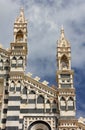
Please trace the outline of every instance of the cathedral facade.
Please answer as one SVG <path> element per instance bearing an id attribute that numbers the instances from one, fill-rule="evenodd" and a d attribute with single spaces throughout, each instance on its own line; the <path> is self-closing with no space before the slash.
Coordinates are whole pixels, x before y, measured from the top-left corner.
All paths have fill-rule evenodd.
<path id="1" fill-rule="evenodd" d="M 58 69 L 56 73 L 56 80 L 58 85 L 56 88 L 50 87 L 48 86 L 48 82 L 46 81 L 40 82 L 40 78 L 36 76 L 35 78 L 32 78 L 30 73 L 25 75 L 25 71 L 27 59 L 27 54 L 28 50 L 27 43 L 27 22 L 24 15 L 24 11 L 25 10 L 21 9 L 20 14 L 16 19 L 14 23 L 14 39 L 12 43 L 10 43 L 10 49 L 6 50 L 1 47 L 0 48 L 0 126 L 1 130 L 85 130 L 85 126 L 84 119 L 80 117 L 80 120 L 76 119 L 76 97 L 73 79 L 74 79 L 74 72 L 71 68 L 71 49 L 70 44 L 66 39 L 64 34 L 64 30 L 62 27 L 61 31 L 60 38 L 58 41 L 57 46 L 57 65 Z"/>

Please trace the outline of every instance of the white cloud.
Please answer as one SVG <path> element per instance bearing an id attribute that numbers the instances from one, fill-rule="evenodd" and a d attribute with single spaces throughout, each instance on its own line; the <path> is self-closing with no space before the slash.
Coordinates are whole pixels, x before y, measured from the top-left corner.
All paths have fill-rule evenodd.
<path id="1" fill-rule="evenodd" d="M 48 67 L 51 72 L 46 69 L 44 73 L 44 75 L 53 75 L 54 71 L 54 70 L 52 72 L 52 68 L 56 71 L 56 65 L 55 64 L 57 63 L 53 63 L 56 61 L 56 42 L 59 38 L 60 32 L 60 28 L 62 24 L 63 24 L 65 28 L 65 32 L 67 39 L 71 42 L 72 52 L 72 66 L 75 67 L 79 68 L 84 67 L 83 65 L 85 61 L 85 53 L 84 49 L 85 47 L 83 46 L 85 42 L 84 37 L 85 33 L 84 29 L 85 25 L 84 23 L 85 17 L 84 13 L 85 11 L 85 1 L 83 0 L 71 0 L 69 3 L 68 0 L 58 0 L 60 1 L 52 0 L 29 0 L 24 0 L 23 3 L 24 3 L 25 11 L 26 18 L 28 19 L 28 38 L 29 54 L 28 59 L 34 63 L 33 61 L 37 61 L 38 63 L 38 59 L 43 59 L 43 62 L 47 57 L 48 63 L 47 67 L 52 61 L 52 64 Z M 7 0 L 1 0 L 0 3 L 0 18 L 1 16 L 0 25 L 1 25 L 0 30 L 0 36 L 1 36 L 0 40 L 5 48 L 8 47 L 10 42 L 13 41 L 13 23 L 15 19 L 19 12 L 19 9 L 21 5 L 22 1 L 18 0 L 19 1 L 15 0 L 16 1 L 11 0 L 5 1 Z M 27 69 L 28 71 L 30 67 L 30 70 L 34 73 L 38 74 L 42 77 L 41 73 L 38 72 L 38 65 L 36 68 L 35 64 L 29 64 L 29 62 L 28 60 L 29 68 Z M 44 71 L 42 68 L 42 72 Z M 54 65 L 55 67 L 55 68 L 53 68 Z"/>

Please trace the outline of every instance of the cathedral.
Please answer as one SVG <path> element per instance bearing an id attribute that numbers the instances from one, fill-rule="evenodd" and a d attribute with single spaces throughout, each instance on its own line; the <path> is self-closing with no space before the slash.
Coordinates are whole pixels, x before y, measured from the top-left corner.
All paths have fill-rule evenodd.
<path id="1" fill-rule="evenodd" d="M 0 129 L 3 130 L 85 130 L 85 119 L 81 117 L 81 118 L 77 119 L 76 116 L 76 97 L 74 85 L 74 72 L 71 68 L 71 47 L 69 42 L 65 37 L 63 28 L 61 28 L 60 37 L 57 43 L 57 56 L 56 54 L 57 63 L 56 80 L 57 84 L 56 88 L 48 86 L 48 82 L 45 80 L 41 82 L 39 77 L 32 78 L 30 73 L 26 74 L 25 73 L 27 58 L 28 51 L 27 42 L 27 21 L 25 18 L 24 11 L 21 7 L 19 16 L 16 19 L 14 23 L 14 27 L 13 34 L 14 38 L 12 43 L 10 43 L 10 48 L 8 49 L 3 49 L 0 45 Z"/>

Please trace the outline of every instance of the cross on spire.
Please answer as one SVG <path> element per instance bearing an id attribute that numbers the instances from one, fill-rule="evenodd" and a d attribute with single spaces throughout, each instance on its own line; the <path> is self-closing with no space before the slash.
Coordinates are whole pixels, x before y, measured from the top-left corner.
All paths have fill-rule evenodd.
<path id="1" fill-rule="evenodd" d="M 64 28 L 62 24 L 61 29 L 61 39 L 64 38 L 65 38 Z"/>

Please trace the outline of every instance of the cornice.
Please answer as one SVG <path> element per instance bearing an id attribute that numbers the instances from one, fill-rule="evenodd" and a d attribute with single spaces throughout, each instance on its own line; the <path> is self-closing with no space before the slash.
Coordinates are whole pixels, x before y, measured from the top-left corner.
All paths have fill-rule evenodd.
<path id="1" fill-rule="evenodd" d="M 28 81 L 28 83 L 30 83 L 34 85 L 34 86 L 38 86 L 42 88 L 42 89 L 46 89 L 46 90 L 51 92 L 49 93 L 54 93 L 54 94 L 57 98 L 57 91 L 58 93 L 57 89 L 55 89 L 47 85 L 43 84 L 43 82 L 37 81 L 31 77 L 30 77 L 26 75 L 24 76 L 24 80 Z"/>
<path id="2" fill-rule="evenodd" d="M 0 54 L 2 52 L 3 53 L 7 56 L 8 55 L 9 57 L 10 53 L 10 50 L 5 50 L 7 49 L 0 48 Z"/>

